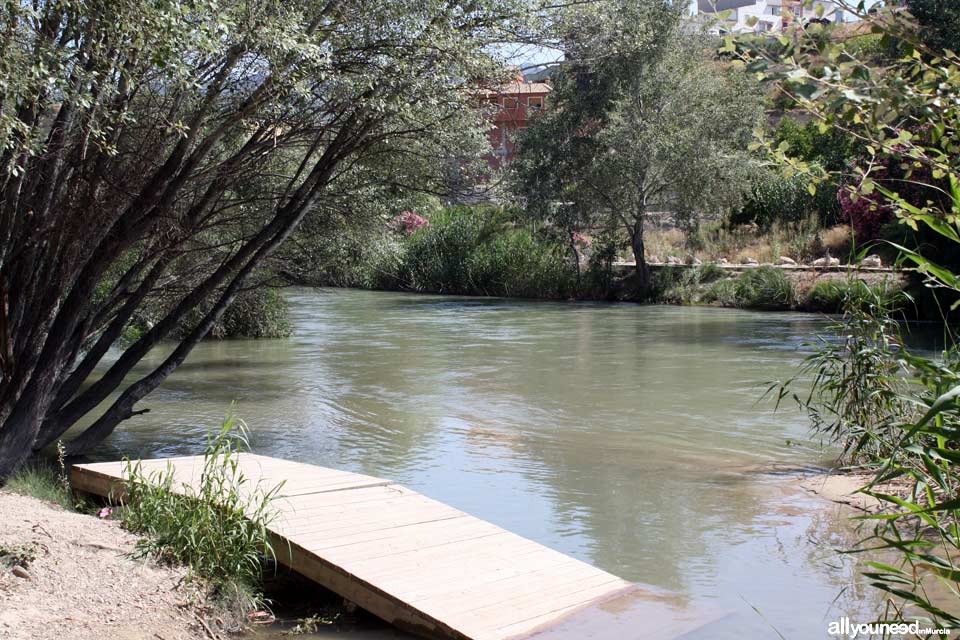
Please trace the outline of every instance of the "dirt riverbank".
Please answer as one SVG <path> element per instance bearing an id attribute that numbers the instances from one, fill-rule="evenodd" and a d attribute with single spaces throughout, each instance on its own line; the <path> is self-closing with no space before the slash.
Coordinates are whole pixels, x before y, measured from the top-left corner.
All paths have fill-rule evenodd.
<path id="1" fill-rule="evenodd" d="M 838 472 L 806 475 L 794 481 L 801 489 L 831 502 L 847 506 L 854 510 L 867 513 L 879 513 L 885 506 L 883 502 L 872 496 L 859 492 L 862 488 L 867 487 L 874 480 L 874 475 L 866 472 Z M 901 497 L 906 497 L 910 494 L 911 486 L 906 480 L 876 485 L 870 491 Z"/>
<path id="2" fill-rule="evenodd" d="M 117 522 L 73 512 L 43 501 L 0 490 L 0 603 L 0 639 L 62 640 L 68 638 L 103 640 L 178 640 L 209 639 L 212 635 L 204 629 L 202 595 L 185 580 L 186 569 L 156 565 L 154 561 L 132 559 L 129 554 L 134 548 L 136 537 L 122 529 Z"/>

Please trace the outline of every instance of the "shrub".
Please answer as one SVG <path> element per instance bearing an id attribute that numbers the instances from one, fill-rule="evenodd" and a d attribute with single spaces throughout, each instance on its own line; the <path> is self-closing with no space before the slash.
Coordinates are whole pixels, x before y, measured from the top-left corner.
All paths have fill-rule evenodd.
<path id="1" fill-rule="evenodd" d="M 369 289 L 395 290 L 403 288 L 409 277 L 405 272 L 404 255 L 404 246 L 401 240 L 391 237 L 385 237 L 371 241 L 363 252 L 363 258 L 352 266 L 352 274 L 349 283 L 341 286 L 346 286 Z"/>
<path id="2" fill-rule="evenodd" d="M 727 273 L 721 266 L 711 263 L 700 266 L 697 270 L 699 283 L 710 283 L 727 277 Z"/>
<path id="3" fill-rule="evenodd" d="M 723 283 L 731 281 L 726 271 L 714 264 L 708 264 L 693 268 L 677 267 L 666 267 L 658 269 L 653 275 L 649 297 L 653 301 L 671 304 L 694 304 L 701 301 L 708 302 L 721 302 L 715 295 L 714 289 L 719 290 Z M 712 286 L 705 288 L 708 283 Z"/>
<path id="4" fill-rule="evenodd" d="M 267 527 L 273 516 L 270 504 L 280 487 L 266 489 L 247 478 L 239 465 L 239 452 L 249 447 L 243 424 L 231 415 L 227 417 L 220 430 L 208 432 L 202 472 L 197 485 L 177 484 L 172 467 L 162 472 L 146 473 L 139 462 L 127 461 L 124 473 L 127 498 L 122 513 L 124 527 L 145 536 L 137 542 L 136 554 L 141 557 L 147 555 L 189 566 L 197 575 L 224 585 L 236 583 L 254 588 L 260 584 L 265 554 L 273 557 Z"/>
<path id="5" fill-rule="evenodd" d="M 730 222 L 735 225 L 748 224 L 755 224 L 767 230 L 775 221 L 794 222 L 801 220 L 811 210 L 812 204 L 804 179 L 799 176 L 787 179 L 777 172 L 764 169 L 753 178 L 750 190 L 741 209 L 730 216 Z"/>
<path id="6" fill-rule="evenodd" d="M 820 280 L 814 284 L 807 293 L 806 306 L 809 310 L 830 313 L 838 313 L 841 311 L 844 291 L 842 286 L 837 281 L 831 280 Z"/>
<path id="7" fill-rule="evenodd" d="M 565 297 L 573 289 L 572 272 L 568 259 L 563 255 L 563 249 L 556 244 L 540 240 L 525 230 L 510 229 L 502 232 L 476 248 L 468 257 L 469 289 L 471 293 L 520 297 Z"/>
<path id="8" fill-rule="evenodd" d="M 211 332 L 211 337 L 226 338 L 246 337 L 251 338 L 276 338 L 289 336 L 292 330 L 288 315 L 288 305 L 280 290 L 273 287 L 259 287 L 242 292 L 237 296 L 233 303 L 225 312 L 219 324 Z"/>
<path id="9" fill-rule="evenodd" d="M 865 195 L 852 194 L 848 189 L 841 189 L 838 194 L 838 200 L 841 207 L 843 220 L 850 224 L 854 231 L 858 242 L 864 243 L 877 239 L 880 235 L 881 228 L 892 220 L 894 216 L 892 208 L 879 202 L 878 198 Z"/>
<path id="10" fill-rule="evenodd" d="M 737 287 L 736 280 L 730 278 L 726 278 L 711 283 L 704 293 L 702 298 L 704 302 L 713 303 L 728 307 L 734 307 L 738 306 L 737 299 Z"/>
<path id="11" fill-rule="evenodd" d="M 423 227 L 407 238 L 397 272 L 405 278 L 407 286 L 413 290 L 450 294 L 557 298 L 571 295 L 576 277 L 566 248 L 554 239 L 514 227 L 505 211 L 487 206 L 473 207 L 455 207 L 441 212 L 432 218 L 429 226 Z"/>
<path id="12" fill-rule="evenodd" d="M 774 135 L 774 144 L 779 145 L 785 143 L 789 145 L 788 152 L 790 156 L 819 165 L 827 171 L 838 171 L 846 168 L 848 161 L 856 152 L 855 141 L 841 131 L 830 129 L 825 133 L 820 131 L 819 124 L 813 120 L 801 125 L 798 121 L 790 117 L 785 117 L 779 123 Z"/>
<path id="13" fill-rule="evenodd" d="M 468 266 L 470 256 L 475 249 L 505 229 L 505 221 L 499 213 L 487 207 L 470 208 L 466 207 L 455 207 L 441 212 L 432 219 L 430 226 L 423 227 L 409 237 L 406 244 L 403 258 L 405 269 L 409 276 L 409 287 L 415 290 L 449 294 L 472 294 Z"/>
<path id="14" fill-rule="evenodd" d="M 422 216 L 412 211 L 405 211 L 395 216 L 390 223 L 390 228 L 405 235 L 409 235 L 421 228 L 430 224 L 428 220 Z"/>
<path id="15" fill-rule="evenodd" d="M 292 330 L 288 315 L 288 305 L 280 290 L 275 287 L 259 286 L 240 292 L 207 334 L 207 338 L 221 339 L 228 338 L 280 338 L 289 336 Z M 122 338 L 127 341 L 136 340 L 143 331 L 157 318 L 162 318 L 167 312 L 164 307 L 173 300 L 155 300 L 128 326 Z M 210 309 L 213 301 L 209 298 L 182 317 L 175 330 L 173 337 L 180 339 L 187 335 L 197 325 Z"/>
<path id="16" fill-rule="evenodd" d="M 795 298 L 793 286 L 781 270 L 774 267 L 765 266 L 745 271 L 740 275 L 736 282 L 735 291 L 737 306 L 748 308 L 771 309 L 787 309 L 793 305 Z"/>
<path id="17" fill-rule="evenodd" d="M 858 59 L 875 63 L 880 63 L 896 55 L 895 47 L 885 43 L 882 34 L 864 34 L 845 40 L 845 50 L 847 54 Z"/>

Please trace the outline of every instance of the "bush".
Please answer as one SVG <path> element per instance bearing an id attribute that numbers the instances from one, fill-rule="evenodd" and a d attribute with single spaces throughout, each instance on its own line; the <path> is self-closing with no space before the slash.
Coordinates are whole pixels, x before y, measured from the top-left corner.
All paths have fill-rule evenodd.
<path id="1" fill-rule="evenodd" d="M 764 169 L 753 178 L 749 193 L 741 209 L 731 214 L 730 221 L 732 225 L 755 224 L 764 229 L 769 228 L 775 221 L 794 222 L 801 220 L 810 210 L 810 198 L 803 179 L 799 176 L 786 178 L 776 172 Z"/>
<path id="2" fill-rule="evenodd" d="M 229 415 L 219 430 L 208 433 L 203 469 L 198 485 L 177 484 L 171 466 L 164 472 L 146 473 L 139 462 L 127 461 L 124 472 L 126 495 L 122 516 L 123 525 L 131 531 L 146 536 L 137 541 L 136 554 L 140 557 L 150 555 L 162 560 L 188 565 L 199 576 L 224 585 L 235 584 L 255 588 L 260 584 L 265 554 L 273 556 L 267 526 L 273 516 L 270 505 L 280 486 L 265 489 L 247 478 L 239 466 L 238 453 L 248 448 L 244 425 Z"/>
<path id="3" fill-rule="evenodd" d="M 781 270 L 774 267 L 765 266 L 745 271 L 740 275 L 735 284 L 735 297 L 737 306 L 748 308 L 771 309 L 788 309 L 795 303 L 794 287 Z"/>
<path id="4" fill-rule="evenodd" d="M 675 267 L 666 267 L 658 269 L 653 275 L 649 297 L 653 301 L 671 304 L 695 304 L 699 302 L 721 302 L 716 296 L 714 290 L 718 290 L 725 283 L 732 282 L 725 270 L 714 264 L 707 264 L 695 268 Z M 704 288 L 708 283 L 712 286 Z"/>
<path id="5" fill-rule="evenodd" d="M 737 283 L 732 277 L 712 282 L 705 291 L 702 298 L 704 302 L 718 304 L 727 307 L 734 307 L 738 306 L 737 299 Z"/>
<path id="6" fill-rule="evenodd" d="M 363 259 L 353 267 L 353 275 L 349 284 L 339 285 L 366 289 L 395 290 L 403 288 L 409 277 L 405 272 L 404 255 L 404 245 L 400 239 L 393 237 L 383 237 L 369 243 L 365 250 Z"/>
<path id="7" fill-rule="evenodd" d="M 832 280 L 819 280 L 808 292 L 805 306 L 812 311 L 820 311 L 828 313 L 839 313 L 842 308 L 844 293 L 844 287 L 836 281 Z"/>
<path id="8" fill-rule="evenodd" d="M 811 121 L 802 125 L 791 117 L 785 117 L 779 123 L 774 135 L 774 143 L 778 145 L 785 143 L 789 146 L 788 152 L 790 156 L 819 165 L 826 170 L 832 172 L 845 169 L 850 158 L 856 154 L 855 142 L 843 132 L 832 128 L 827 133 L 821 132 L 817 122 Z"/>
<path id="9" fill-rule="evenodd" d="M 855 58 L 877 64 L 884 62 L 893 58 L 897 55 L 896 48 L 884 42 L 882 34 L 866 34 L 850 38 L 845 41 L 845 49 L 846 53 Z"/>
<path id="10" fill-rule="evenodd" d="M 440 293 L 465 295 L 473 293 L 469 268 L 470 255 L 479 247 L 506 229 L 506 221 L 500 212 L 489 207 L 454 207 L 434 216 L 429 225 L 418 230 L 409 237 L 406 244 L 403 259 L 405 270 L 409 275 L 408 286 L 414 290 Z"/>
<path id="11" fill-rule="evenodd" d="M 456 207 L 443 211 L 431 218 L 430 225 L 421 228 L 407 238 L 396 272 L 398 279 L 405 279 L 407 288 L 419 291 L 449 294 L 559 298 L 572 295 L 574 286 L 574 270 L 565 247 L 553 239 L 536 235 L 524 229 L 515 229 L 505 211 L 487 206 L 473 207 Z"/>
<path id="12" fill-rule="evenodd" d="M 207 339 L 242 338 L 280 338 L 289 336 L 292 330 L 288 315 L 288 305 L 280 290 L 275 287 L 260 286 L 240 292 L 207 334 Z M 158 299 L 151 302 L 139 313 L 125 330 L 121 340 L 131 343 L 151 326 L 152 322 L 168 313 L 166 306 L 175 301 Z M 214 301 L 212 296 L 184 315 L 178 323 L 171 337 L 180 340 L 191 332 L 210 310 Z"/>
<path id="13" fill-rule="evenodd" d="M 222 338 L 235 338 L 239 337 L 258 338 L 276 338 L 290 336 L 292 329 L 288 316 L 288 305 L 280 290 L 272 287 L 260 287 L 240 293 L 224 314 L 219 324 L 211 332 L 211 337 Z"/>
<path id="14" fill-rule="evenodd" d="M 865 310 L 877 305 L 893 311 L 902 309 L 909 299 L 901 288 L 887 279 L 873 284 L 857 278 L 840 280 L 820 280 L 807 292 L 805 307 L 810 310 L 831 313 L 841 313 L 844 309 L 855 308 Z"/>
<path id="15" fill-rule="evenodd" d="M 569 294 L 573 288 L 571 268 L 560 247 L 552 243 L 541 241 L 525 230 L 512 229 L 500 233 L 487 242 L 479 246 L 469 255 L 467 265 L 470 291 L 478 293 L 518 297 L 563 297 Z"/>

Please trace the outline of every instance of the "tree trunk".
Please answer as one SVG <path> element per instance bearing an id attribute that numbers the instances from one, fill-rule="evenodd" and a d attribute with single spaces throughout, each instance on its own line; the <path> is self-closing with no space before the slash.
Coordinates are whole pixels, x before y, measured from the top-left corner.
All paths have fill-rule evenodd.
<path id="1" fill-rule="evenodd" d="M 637 284 L 639 292 L 643 294 L 647 293 L 650 289 L 651 281 L 650 270 L 645 258 L 645 248 L 641 222 L 632 229 L 629 230 L 630 236 L 631 247 L 635 261 L 635 269 L 637 276 Z"/>
<path id="2" fill-rule="evenodd" d="M 568 234 L 569 240 L 569 245 L 574 263 L 576 278 L 576 295 L 579 296 L 582 292 L 582 276 L 580 262 L 580 253 L 576 246 L 575 235 L 574 231 Z"/>

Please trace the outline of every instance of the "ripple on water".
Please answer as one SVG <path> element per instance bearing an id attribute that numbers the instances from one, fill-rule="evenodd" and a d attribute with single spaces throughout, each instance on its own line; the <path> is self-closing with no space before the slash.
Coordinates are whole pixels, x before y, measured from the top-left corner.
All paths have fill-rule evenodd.
<path id="1" fill-rule="evenodd" d="M 396 479 L 423 493 L 618 574 L 698 601 L 709 600 L 731 614 L 743 637 L 760 637 L 770 629 L 754 611 L 755 606 L 789 638 L 824 637 L 823 616 L 853 573 L 843 562 L 824 563 L 819 542 L 841 534 L 837 517 L 778 487 L 779 479 L 754 471 L 777 465 L 809 466 L 821 462 L 815 448 L 786 445 L 807 440 L 802 416 L 757 401 L 765 382 L 791 375 L 802 354 L 801 345 L 826 325 L 817 316 L 623 304 L 542 303 L 347 291 L 322 292 L 296 291 L 289 296 L 295 332 L 291 340 L 207 342 L 197 347 L 186 365 L 143 404 L 152 410 L 116 432 L 102 452 L 106 457 L 200 453 L 207 426 L 219 423 L 232 400 L 251 429 L 256 452 Z M 135 374 L 160 361 L 158 353 Z"/>

